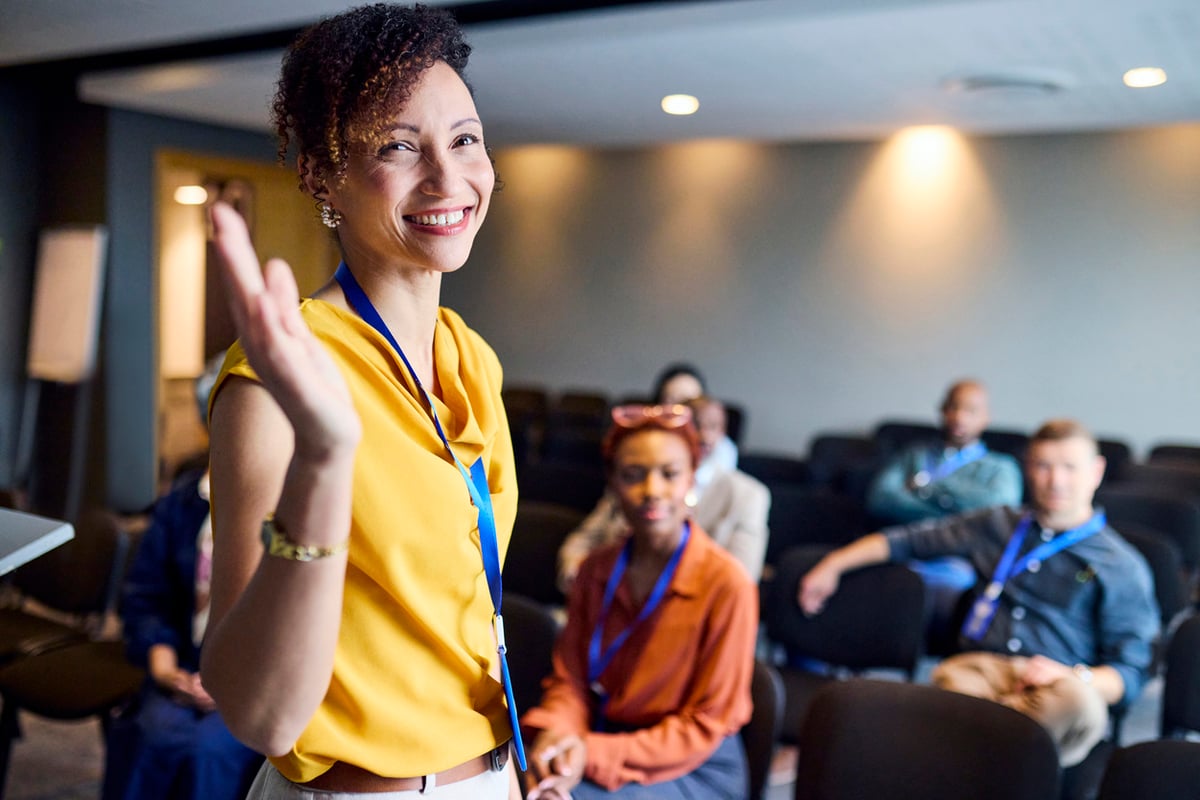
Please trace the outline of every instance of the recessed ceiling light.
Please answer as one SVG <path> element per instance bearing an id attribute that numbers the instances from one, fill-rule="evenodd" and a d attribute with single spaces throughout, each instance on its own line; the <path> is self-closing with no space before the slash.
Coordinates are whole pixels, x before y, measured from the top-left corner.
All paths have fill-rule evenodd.
<path id="1" fill-rule="evenodd" d="M 677 115 L 690 115 L 695 113 L 699 107 L 699 102 L 697 98 L 693 96 L 685 94 L 674 94 L 663 97 L 661 104 L 662 110 L 668 114 Z"/>
<path id="2" fill-rule="evenodd" d="M 197 185 L 184 185 L 179 187 L 175 190 L 174 197 L 175 202 L 184 205 L 202 205 L 206 203 L 208 199 L 208 192 L 203 186 Z"/>
<path id="3" fill-rule="evenodd" d="M 1157 67 L 1140 67 L 1125 71 L 1123 81 L 1126 86 L 1133 88 L 1146 88 L 1160 85 L 1166 82 L 1167 78 L 1165 71 Z"/>

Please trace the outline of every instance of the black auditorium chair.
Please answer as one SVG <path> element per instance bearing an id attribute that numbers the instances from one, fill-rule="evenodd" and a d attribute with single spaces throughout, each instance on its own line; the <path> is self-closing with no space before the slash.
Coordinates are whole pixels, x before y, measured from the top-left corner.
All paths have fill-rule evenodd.
<path id="1" fill-rule="evenodd" d="M 1106 464 L 1104 479 L 1105 484 L 1122 481 L 1129 464 L 1133 463 L 1132 449 L 1128 443 L 1122 440 L 1107 438 L 1099 438 L 1097 444 L 1101 455 L 1105 458 Z"/>
<path id="2" fill-rule="evenodd" d="M 1158 532 L 1172 540 L 1178 548 L 1185 571 L 1193 575 L 1200 569 L 1200 500 L 1170 488 L 1121 482 L 1101 486 L 1095 497 L 1096 504 L 1104 509 L 1111 525 L 1119 532 L 1125 527 L 1133 526 Z"/>
<path id="3" fill-rule="evenodd" d="M 1056 746 L 1044 728 L 1029 717 L 997 703 L 920 684 L 878 680 L 857 679 L 829 685 L 816 695 L 800 733 L 795 800 L 1028 800 L 1051 800 L 1059 796 L 1060 770 Z"/>
<path id="4" fill-rule="evenodd" d="M 834 545 L 847 544 L 867 532 L 868 522 L 862 504 L 825 486 L 801 486 L 775 481 L 764 481 L 771 493 L 771 505 L 768 516 L 769 535 L 765 558 L 765 564 L 775 565 L 785 551 L 796 546 L 818 544 Z"/>
<path id="5" fill-rule="evenodd" d="M 876 441 L 883 456 L 889 457 L 914 444 L 940 441 L 942 437 L 941 430 L 935 425 L 923 422 L 896 420 L 884 420 L 877 425 L 872 434 L 872 438 Z"/>
<path id="6" fill-rule="evenodd" d="M 505 591 L 502 607 L 508 662 L 517 709 L 521 714 L 540 703 L 542 680 L 552 672 L 552 656 L 555 643 L 560 632 L 560 626 L 549 607 L 533 599 L 511 591 Z"/>
<path id="7" fill-rule="evenodd" d="M 558 549 L 567 536 L 577 528 L 586 516 L 584 511 L 561 504 L 523 498 L 518 503 L 513 531 L 505 559 L 503 578 L 505 588 L 541 603 L 562 606 L 566 600 L 556 585 Z"/>
<path id="8" fill-rule="evenodd" d="M 1187 463 L 1175 461 L 1148 461 L 1137 463 L 1132 463 L 1127 466 L 1121 481 L 1122 485 L 1130 484 L 1172 490 L 1193 498 L 1200 498 L 1200 464 Z"/>
<path id="9" fill-rule="evenodd" d="M 1147 456 L 1147 461 L 1154 463 L 1161 463 L 1190 465 L 1194 467 L 1200 467 L 1200 445 L 1179 443 L 1164 442 L 1155 445 L 1151 448 Z"/>
<path id="10" fill-rule="evenodd" d="M 536 500 L 566 505 L 586 513 L 593 509 L 605 491 L 606 479 L 602 463 L 581 464 L 546 462 L 521 464 L 518 469 L 518 486 L 521 499 Z"/>
<path id="11" fill-rule="evenodd" d="M 1150 568 L 1154 578 L 1156 599 L 1159 606 L 1161 621 L 1164 634 L 1172 628 L 1172 623 L 1179 614 L 1190 607 L 1190 591 L 1178 546 L 1173 540 L 1157 531 L 1137 524 L 1125 523 L 1119 530 L 1120 534 L 1141 553 Z"/>
<path id="12" fill-rule="evenodd" d="M 37 558 L 12 573 L 11 584 L 17 591 L 20 604 L 14 607 L 0 609 L 0 664 L 72 643 L 83 642 L 99 634 L 109 610 L 115 608 L 116 595 L 133 544 L 130 536 L 115 515 L 99 508 L 84 513 L 75 525 L 75 535 L 72 540 Z M 39 612 L 30 600 L 53 612 L 53 616 Z"/>
<path id="13" fill-rule="evenodd" d="M 883 458 L 878 445 L 871 437 L 851 434 L 827 433 L 815 436 L 809 444 L 808 461 L 814 482 L 829 488 L 852 499 L 859 504 L 865 504 L 866 495 L 871 481 L 882 464 Z"/>
<path id="14" fill-rule="evenodd" d="M 516 462 L 518 466 L 535 457 L 540 451 L 542 437 L 545 429 L 549 403 L 549 393 L 545 388 L 533 386 L 513 386 L 502 389 L 501 395 L 511 434 Z"/>
<path id="15" fill-rule="evenodd" d="M 738 456 L 738 469 L 768 485 L 783 484 L 795 486 L 806 486 L 813 483 L 811 471 L 806 458 L 780 453 L 756 452 L 743 452 Z"/>
<path id="16" fill-rule="evenodd" d="M 587 390 L 574 390 L 561 393 L 549 404 L 547 425 L 553 427 L 586 428 L 606 430 L 611 420 L 609 414 L 611 406 L 610 398 L 604 392 Z"/>
<path id="17" fill-rule="evenodd" d="M 1192 616 L 1179 625 L 1168 643 L 1164 673 L 1161 713 L 1161 732 L 1163 737 L 1176 737 L 1200 732 L 1200 616 Z"/>
<path id="18" fill-rule="evenodd" d="M 801 577 L 831 548 L 824 546 L 796 547 L 783 555 L 773 580 L 764 585 L 762 614 L 768 640 L 785 650 L 788 662 L 780 668 L 786 695 L 782 740 L 795 743 L 813 696 L 821 687 L 867 670 L 891 671 L 910 682 L 915 676 L 924 640 L 926 612 L 925 588 L 922 579 L 903 564 L 879 564 L 843 575 L 838 592 L 829 598 L 822 613 L 806 617 L 797 604 L 797 592 Z"/>
<path id="19" fill-rule="evenodd" d="M 1002 429 L 986 429 L 981 436 L 981 438 L 990 451 L 1008 454 L 1022 463 L 1029 443 L 1029 434 L 1021 431 Z"/>
<path id="20" fill-rule="evenodd" d="M 747 759 L 749 786 L 746 800 L 761 800 L 768 781 L 771 764 L 781 730 L 785 699 L 782 679 L 775 667 L 763 660 L 755 660 L 751 689 L 753 706 L 751 720 L 739 731 Z"/>
<path id="21" fill-rule="evenodd" d="M 136 542 L 114 514 L 102 509 L 92 509 L 80 516 L 74 539 L 29 563 L 15 573 L 14 583 L 26 594 L 58 613 L 66 633 L 50 627 L 35 631 L 37 614 L 19 609 L 7 609 L 0 618 L 0 630 L 11 650 L 0 668 L 0 794 L 3 798 L 13 741 L 21 737 L 20 720 L 22 712 L 54 720 L 73 721 L 99 716 L 103 733 L 114 712 L 138 692 L 145 673 L 127 662 L 122 641 L 100 640 L 105 620 L 116 611 L 118 592 Z M 21 640 L 15 633 L 24 633 L 28 638 Z"/>
<path id="22" fill-rule="evenodd" d="M 726 434 L 731 441 L 740 448 L 745 437 L 747 426 L 747 413 L 744 406 L 732 401 L 721 401 L 726 413 Z"/>
<path id="23" fill-rule="evenodd" d="M 1145 741 L 1119 749 L 1112 755 L 1105 771 L 1097 800 L 1194 800 L 1200 797 L 1200 742 L 1165 739 Z"/>

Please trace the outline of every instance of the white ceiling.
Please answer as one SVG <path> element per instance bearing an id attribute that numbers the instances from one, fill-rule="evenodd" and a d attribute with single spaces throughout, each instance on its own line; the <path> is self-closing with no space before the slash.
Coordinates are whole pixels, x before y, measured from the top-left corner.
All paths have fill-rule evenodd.
<path id="1" fill-rule="evenodd" d="M 941 123 L 979 134 L 1106 130 L 1200 120 L 1200 0 L 728 0 L 717 2 L 641 4 L 467 27 L 475 52 L 468 72 L 492 144 L 544 142 L 619 146 L 701 137 L 735 137 L 769 141 L 877 138 L 911 124 Z M 351 4 L 327 0 L 0 0 L 0 66 L 155 47 L 297 26 Z M 84 75 L 80 95 L 90 102 L 256 130 L 267 128 L 267 108 L 280 53 L 266 52 Z M 963 76 L 1009 76 L 1057 86 L 1056 90 L 1019 89 L 955 90 L 950 85 Z M 1121 84 L 1123 70 L 1148 64 L 1165 68 L 1170 78 L 1164 86 L 1134 91 Z M 658 109 L 661 96 L 675 91 L 698 95 L 701 111 L 690 118 L 668 117 Z"/>

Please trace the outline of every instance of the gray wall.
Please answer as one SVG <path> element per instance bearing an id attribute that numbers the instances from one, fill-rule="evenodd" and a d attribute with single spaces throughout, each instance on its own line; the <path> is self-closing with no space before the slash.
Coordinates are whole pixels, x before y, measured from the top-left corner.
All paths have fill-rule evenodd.
<path id="1" fill-rule="evenodd" d="M 154 213 L 154 155 L 159 148 L 179 149 L 240 158 L 255 158 L 270 162 L 274 156 L 274 144 L 271 137 L 122 111 L 109 112 L 108 187 L 109 224 L 112 236 L 105 310 L 106 332 L 102 346 L 106 363 L 107 503 L 115 509 L 140 509 L 153 501 L 157 487 L 156 436 L 157 404 L 157 292 Z"/>
<path id="2" fill-rule="evenodd" d="M 936 177 L 905 183 L 887 144 L 871 143 L 765 145 L 699 142 L 640 150 L 587 151 L 564 148 L 523 148 L 500 153 L 498 165 L 505 182 L 465 270 L 447 280 L 444 296 L 499 351 L 509 384 L 538 383 L 557 390 L 594 387 L 616 396 L 647 391 L 659 366 L 683 358 L 703 366 L 714 394 L 746 405 L 748 449 L 802 452 L 818 431 L 868 429 L 885 417 L 932 419 L 943 386 L 958 375 L 978 376 L 992 387 L 995 426 L 1030 429 L 1049 416 L 1075 415 L 1101 435 L 1125 438 L 1140 453 L 1158 439 L 1200 440 L 1200 319 L 1200 124 L 1118 133 L 970 139 L 958 154 L 953 178 L 939 195 Z"/>
<path id="3" fill-rule="evenodd" d="M 21 157 L 0 156 L 0 186 L 13 201 L 0 203 L 0 287 L 0 352 L 0 487 L 11 487 L 15 478 L 17 443 L 24 386 L 24 368 L 32 282 L 31 278 L 36 248 L 36 167 L 38 159 L 37 137 L 28 92 L 0 83 L 0 118 L 7 121 L 0 125 L 0 154 L 25 154 Z"/>

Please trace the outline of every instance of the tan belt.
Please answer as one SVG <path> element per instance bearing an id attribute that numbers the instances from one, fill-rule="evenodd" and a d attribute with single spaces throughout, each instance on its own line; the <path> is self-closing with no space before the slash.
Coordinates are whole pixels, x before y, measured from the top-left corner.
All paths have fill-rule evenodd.
<path id="1" fill-rule="evenodd" d="M 500 771 L 504 769 L 509 757 L 509 742 L 493 750 L 431 776 L 391 778 L 378 775 L 360 767 L 344 762 L 337 762 L 328 770 L 316 778 L 302 785 L 308 788 L 326 791 L 349 793 L 375 793 L 413 791 L 422 791 L 438 786 L 451 784 L 475 777 L 489 770 Z"/>

